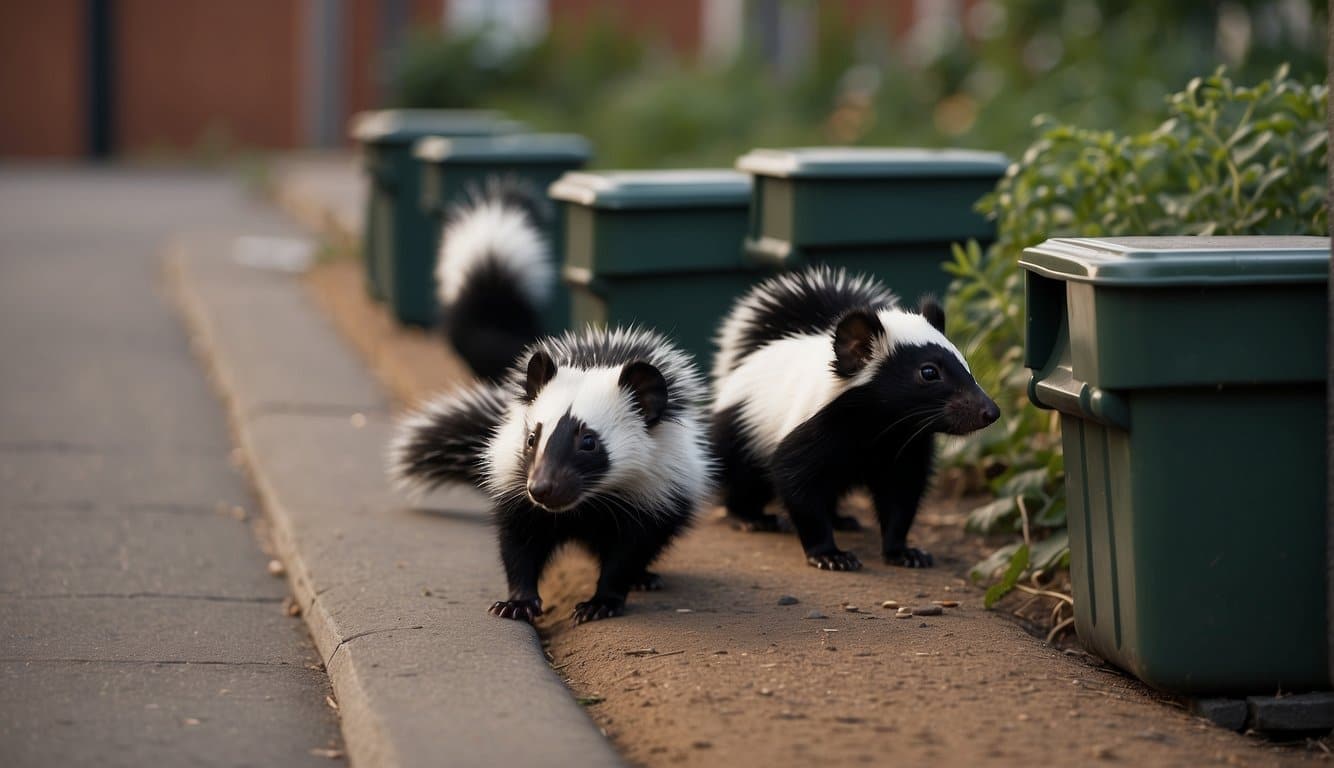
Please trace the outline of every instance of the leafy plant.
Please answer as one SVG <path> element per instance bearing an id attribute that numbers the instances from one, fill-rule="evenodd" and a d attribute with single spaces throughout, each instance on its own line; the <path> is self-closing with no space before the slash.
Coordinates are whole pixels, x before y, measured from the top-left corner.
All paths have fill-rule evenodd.
<path id="1" fill-rule="evenodd" d="M 984 466 L 997 500 L 972 512 L 967 527 L 982 533 L 1025 530 L 1025 540 L 998 551 L 973 569 L 973 578 L 988 579 L 1005 570 L 988 594 L 989 605 L 1013 588 L 1026 572 L 1048 569 L 1067 559 L 1063 464 L 1055 415 L 1029 406 L 1026 395 L 1029 373 L 1023 366 L 1023 278 L 1017 260 L 1023 249 L 1051 237 L 1186 234 L 1327 234 L 1326 175 L 1328 132 L 1325 122 L 1328 87 L 1299 83 L 1283 65 L 1272 78 L 1251 86 L 1236 85 L 1221 68 L 1167 98 L 1167 119 L 1153 130 L 1129 134 L 1085 129 L 1039 117 L 1039 136 L 978 208 L 997 220 L 999 238 L 984 255 L 976 243 L 956 247 L 948 269 L 957 279 L 946 302 L 956 338 L 969 339 L 964 350 L 980 383 L 996 396 L 1006 420 L 974 442 L 954 446 L 954 460 Z"/>

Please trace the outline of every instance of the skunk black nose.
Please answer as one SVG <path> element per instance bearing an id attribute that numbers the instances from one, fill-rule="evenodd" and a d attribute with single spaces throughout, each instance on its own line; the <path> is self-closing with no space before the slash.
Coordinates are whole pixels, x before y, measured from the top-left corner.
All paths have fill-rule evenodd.
<path id="1" fill-rule="evenodd" d="M 999 418 L 1000 414 L 999 408 L 994 402 L 987 398 L 980 412 L 981 421 L 984 426 L 992 424 Z"/>
<path id="2" fill-rule="evenodd" d="M 528 492 L 533 499 L 539 503 L 545 503 L 549 501 L 554 489 L 554 485 L 548 478 L 542 478 L 530 482 L 528 488 Z"/>

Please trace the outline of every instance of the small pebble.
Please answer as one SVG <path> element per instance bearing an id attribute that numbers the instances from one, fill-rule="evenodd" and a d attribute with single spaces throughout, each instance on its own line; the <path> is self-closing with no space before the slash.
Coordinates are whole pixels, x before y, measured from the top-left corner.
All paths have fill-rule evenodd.
<path id="1" fill-rule="evenodd" d="M 943 608 L 938 605 L 928 605 L 926 606 L 919 606 L 912 609 L 911 614 L 915 616 L 939 616 L 943 614 Z"/>
<path id="2" fill-rule="evenodd" d="M 273 576 L 278 577 L 285 575 L 286 572 L 285 567 L 282 562 L 276 559 L 273 559 L 269 561 L 267 568 L 269 574 Z"/>
<path id="3" fill-rule="evenodd" d="M 947 608 L 954 608 L 959 606 L 959 602 L 954 600 L 938 600 L 933 602 L 932 600 L 933 604 Z"/>
<path id="4" fill-rule="evenodd" d="M 881 608 L 886 609 L 896 609 L 900 607 L 897 601 L 891 600 L 887 600 L 881 603 Z"/>
<path id="5" fill-rule="evenodd" d="M 697 740 L 692 743 L 692 747 L 699 749 L 707 749 L 712 747 L 711 741 L 703 740 Z"/>
<path id="6" fill-rule="evenodd" d="M 906 607 L 903 607 L 898 609 L 896 613 L 896 618 L 904 619 L 912 617 L 912 610 Z"/>
<path id="7" fill-rule="evenodd" d="M 795 596 L 789 595 L 782 595 L 777 599 L 777 604 L 781 606 L 792 605 L 796 604 L 800 602 Z"/>
<path id="8" fill-rule="evenodd" d="M 825 619 L 829 617 L 817 610 L 812 610 L 806 614 L 805 619 Z"/>
<path id="9" fill-rule="evenodd" d="M 693 609 L 687 608 L 679 608 L 675 610 L 679 614 L 686 614 L 693 613 Z"/>
<path id="10" fill-rule="evenodd" d="M 763 696 L 773 696 L 773 691 L 769 688 L 761 688 L 758 693 Z"/>
<path id="11" fill-rule="evenodd" d="M 856 605 L 846 604 L 843 606 L 845 611 L 855 613 L 859 611 L 859 609 Z"/>

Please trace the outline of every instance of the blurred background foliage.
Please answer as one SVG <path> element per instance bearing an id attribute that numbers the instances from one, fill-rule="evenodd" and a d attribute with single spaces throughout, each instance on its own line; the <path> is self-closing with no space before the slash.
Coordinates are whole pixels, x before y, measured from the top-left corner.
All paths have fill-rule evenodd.
<path id="1" fill-rule="evenodd" d="M 838 3 L 786 2 L 803 7 L 810 26 L 810 44 L 798 51 L 763 51 L 750 34 L 732 61 L 689 61 L 619 30 L 614 15 L 607 12 L 576 28 L 556 26 L 534 45 L 502 48 L 490 44 L 486 29 L 446 37 L 436 29 L 416 34 L 402 55 L 392 87 L 397 107 L 496 107 L 540 130 L 581 132 L 594 142 L 600 167 L 728 165 L 742 152 L 760 145 L 858 144 L 979 147 L 1016 153 L 1032 140 L 1031 117 L 1041 113 L 1082 127 L 1137 131 L 1156 124 L 1166 96 L 1193 77 L 1225 64 L 1239 81 L 1257 81 L 1286 61 L 1299 82 L 1323 81 L 1326 8 L 1323 0 L 1217 0 L 1165 2 L 1158 0 L 989 0 L 955 4 L 958 14 L 919 14 L 910 29 L 894 30 L 888 15 L 882 23 L 850 22 Z"/>

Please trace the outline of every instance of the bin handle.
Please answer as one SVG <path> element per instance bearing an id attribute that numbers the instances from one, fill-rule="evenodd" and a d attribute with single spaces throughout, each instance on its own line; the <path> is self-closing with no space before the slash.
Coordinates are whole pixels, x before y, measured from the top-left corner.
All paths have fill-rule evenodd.
<path id="1" fill-rule="evenodd" d="M 1124 398 L 1119 395 L 1075 379 L 1072 370 L 1064 365 L 1057 365 L 1044 374 L 1034 373 L 1029 382 L 1029 399 L 1037 405 L 1084 417 L 1108 426 L 1129 430 L 1131 425 L 1130 410 Z"/>
<path id="2" fill-rule="evenodd" d="M 562 275 L 564 282 L 568 285 L 581 287 L 601 299 L 606 299 L 609 294 L 609 287 L 604 279 L 594 275 L 592 271 L 586 268 L 567 264 L 562 269 Z"/>
<path id="3" fill-rule="evenodd" d="M 754 265 L 779 269 L 788 269 L 798 265 L 801 258 L 799 252 L 791 246 L 790 242 L 770 237 L 761 237 L 757 238 L 747 237 L 744 244 L 744 252 L 747 260 Z"/>

